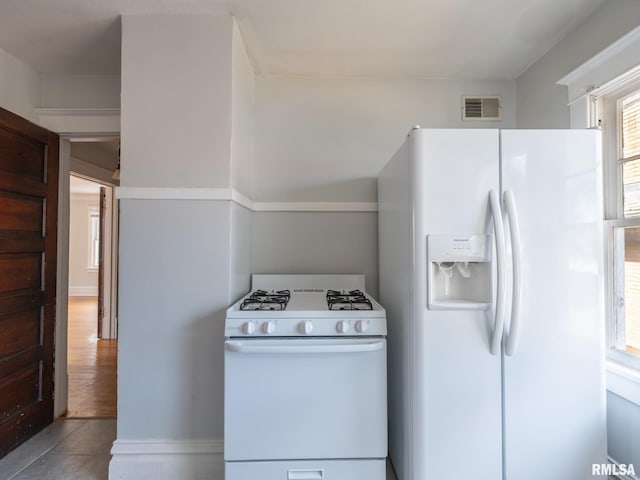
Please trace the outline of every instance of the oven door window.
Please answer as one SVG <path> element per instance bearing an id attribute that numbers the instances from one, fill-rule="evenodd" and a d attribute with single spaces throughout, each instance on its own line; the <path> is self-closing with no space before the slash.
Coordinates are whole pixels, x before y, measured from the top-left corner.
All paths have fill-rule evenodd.
<path id="1" fill-rule="evenodd" d="M 283 339 L 253 340 L 228 340 L 225 344 L 225 461 L 292 459 L 385 457 L 387 450 L 386 346 L 385 339 Z"/>

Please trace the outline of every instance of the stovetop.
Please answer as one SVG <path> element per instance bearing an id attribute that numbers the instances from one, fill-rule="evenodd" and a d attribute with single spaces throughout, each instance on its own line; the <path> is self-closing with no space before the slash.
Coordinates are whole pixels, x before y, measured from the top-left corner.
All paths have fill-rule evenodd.
<path id="1" fill-rule="evenodd" d="M 373 310 L 373 306 L 372 302 L 362 291 L 358 289 L 346 291 L 329 289 L 326 294 L 327 306 L 329 310 Z"/>
<path id="2" fill-rule="evenodd" d="M 364 277 L 360 275 L 253 275 L 252 281 L 253 290 L 227 309 L 225 332 L 227 337 L 244 336 L 339 336 L 386 335 L 386 314 L 384 308 L 364 291 Z"/>
<path id="3" fill-rule="evenodd" d="M 293 309 L 303 309 L 316 308 L 322 310 L 322 305 L 317 305 L 318 300 L 314 295 L 309 296 L 308 293 L 324 293 L 326 306 L 326 310 L 373 310 L 373 304 L 366 294 L 359 289 L 343 290 L 328 289 L 311 292 L 307 290 L 298 290 L 295 295 L 298 300 L 298 293 L 302 294 L 301 298 L 303 302 L 294 302 Z M 291 289 L 279 290 L 273 290 L 269 291 L 260 289 L 252 292 L 243 298 L 238 307 L 240 311 L 279 311 L 286 310 L 291 298 Z"/>
<path id="4" fill-rule="evenodd" d="M 243 297 L 227 310 L 227 317 L 240 317 L 244 318 L 263 317 L 267 318 L 286 317 L 306 317 L 311 316 L 332 318 L 332 317 L 351 314 L 357 314 L 371 316 L 385 316 L 384 308 L 365 292 L 352 290 L 322 289 L 301 289 L 291 288 L 288 295 L 282 294 L 282 290 L 261 290 L 253 291 Z"/>
<path id="5" fill-rule="evenodd" d="M 250 311 L 281 310 L 285 310 L 291 297 L 291 292 L 289 289 L 283 290 L 269 291 L 260 289 L 250 293 L 248 296 L 243 299 L 239 306 L 239 310 L 246 311 Z"/>

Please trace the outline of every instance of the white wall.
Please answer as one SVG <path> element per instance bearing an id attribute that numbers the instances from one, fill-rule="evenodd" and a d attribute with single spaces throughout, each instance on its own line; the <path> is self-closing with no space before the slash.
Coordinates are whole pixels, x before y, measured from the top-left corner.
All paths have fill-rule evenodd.
<path id="1" fill-rule="evenodd" d="M 237 24 L 234 20 L 232 36 L 232 113 L 231 150 L 231 184 L 234 189 L 248 197 L 252 197 L 253 191 L 253 146 L 254 124 L 254 103 L 255 75 L 246 52 Z"/>
<path id="2" fill-rule="evenodd" d="M 99 196 L 88 194 L 72 194 L 70 204 L 69 262 L 69 295 L 88 296 L 98 296 L 98 271 L 88 271 L 89 229 L 89 207 L 99 208 Z"/>
<path id="3" fill-rule="evenodd" d="M 77 75 L 43 74 L 41 78 L 40 95 L 40 108 L 120 108 L 120 75 Z"/>
<path id="4" fill-rule="evenodd" d="M 411 128 L 417 124 L 426 127 L 515 127 L 515 81 L 329 79 L 260 77 L 256 77 L 256 128 L 254 154 L 254 201 L 293 201 L 376 202 L 375 178 L 382 167 L 400 145 Z M 470 94 L 501 95 L 503 107 L 501 122 L 462 122 L 461 117 L 461 96 Z"/>
<path id="5" fill-rule="evenodd" d="M 231 109 L 231 187 L 249 199 L 253 196 L 253 166 L 254 104 L 255 76 L 237 25 L 234 19 L 232 34 L 231 85 L 232 100 Z M 252 245 L 254 212 L 233 202 L 231 206 L 230 242 L 231 252 L 229 269 L 230 275 L 230 303 L 235 301 L 250 290 L 250 276 L 253 271 Z"/>
<path id="6" fill-rule="evenodd" d="M 38 73 L 32 68 L 20 60 L 1 49 L 0 50 L 0 107 L 5 109 L 34 122 L 36 121 L 35 109 L 39 104 L 39 98 L 40 78 Z"/>
<path id="7" fill-rule="evenodd" d="M 410 128 L 417 124 L 426 127 L 515 127 L 515 81 L 403 80 L 353 78 L 330 79 L 257 76 L 256 81 L 256 122 L 254 146 L 254 200 L 262 202 L 377 202 L 376 178 L 383 166 L 401 144 Z M 258 273 L 365 273 L 368 290 L 376 297 L 378 290 L 377 261 L 377 216 L 373 212 L 353 211 L 349 212 L 255 212 L 254 217 L 253 255 L 254 271 Z M 503 107 L 501 122 L 462 122 L 461 117 L 461 96 L 470 94 L 501 95 Z"/>
<path id="8" fill-rule="evenodd" d="M 123 17 L 121 138 L 122 166 L 122 179 L 126 178 L 129 185 L 163 187 L 230 187 L 230 177 L 232 18 L 206 15 L 133 15 Z"/>
<path id="9" fill-rule="evenodd" d="M 556 85 L 557 81 L 595 55 L 603 49 L 640 24 L 640 3 L 636 0 L 617 0 L 608 2 L 523 73 L 516 81 L 517 128 L 569 128 L 570 124 L 567 90 L 564 86 Z"/>

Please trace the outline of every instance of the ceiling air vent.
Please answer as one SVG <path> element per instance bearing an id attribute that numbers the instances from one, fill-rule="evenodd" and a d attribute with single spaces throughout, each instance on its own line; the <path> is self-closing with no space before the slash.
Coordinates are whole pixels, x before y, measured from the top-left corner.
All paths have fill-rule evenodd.
<path id="1" fill-rule="evenodd" d="M 462 120 L 500 120 L 501 114 L 500 97 L 494 96 L 462 96 Z"/>

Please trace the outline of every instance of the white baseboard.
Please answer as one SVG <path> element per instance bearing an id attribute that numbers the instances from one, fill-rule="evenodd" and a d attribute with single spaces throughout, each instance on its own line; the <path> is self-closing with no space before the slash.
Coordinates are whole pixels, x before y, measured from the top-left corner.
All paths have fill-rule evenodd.
<path id="1" fill-rule="evenodd" d="M 115 440 L 111 451 L 112 457 L 109 467 L 109 480 L 137 480 L 147 478 L 158 480 L 224 480 L 223 439 L 201 440 L 164 440 Z"/>
<path id="2" fill-rule="evenodd" d="M 637 472 L 636 475 L 631 476 L 627 475 L 615 475 L 614 477 L 619 479 L 622 480 L 640 480 L 639 476 L 638 478 L 638 473 L 640 473 L 640 472 Z M 617 465 L 620 465 L 620 463 L 616 461 L 616 460 L 609 456 L 608 459 L 609 463 Z"/>
<path id="3" fill-rule="evenodd" d="M 98 296 L 98 286 L 69 286 L 68 296 Z"/>

